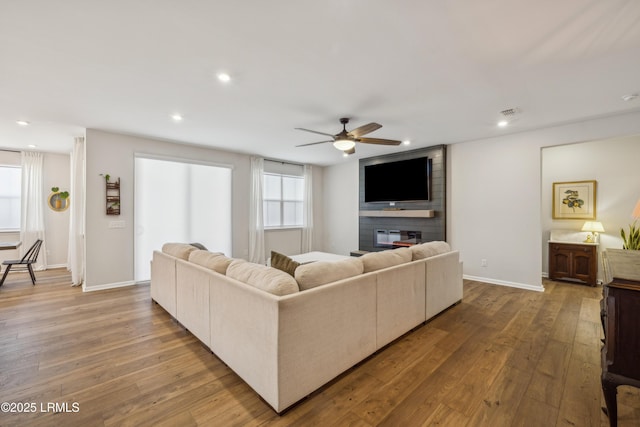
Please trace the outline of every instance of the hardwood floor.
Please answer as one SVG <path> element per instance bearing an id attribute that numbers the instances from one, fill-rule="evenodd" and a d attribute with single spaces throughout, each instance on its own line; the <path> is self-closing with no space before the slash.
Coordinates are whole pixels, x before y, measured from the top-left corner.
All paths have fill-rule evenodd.
<path id="1" fill-rule="evenodd" d="M 14 402 L 13 410 L 26 403 L 31 413 L 0 413 L 0 426 L 147 426 L 309 425 L 398 426 L 605 426 L 609 424 L 600 407 L 604 405 L 599 381 L 601 336 L 599 313 L 601 289 L 547 280 L 545 294 L 466 281 L 463 302 L 396 341 L 299 403 L 283 415 L 278 416 L 238 377 L 150 299 L 148 285 L 87 293 L 69 286 L 70 279 L 64 270 L 38 272 L 38 285 L 32 286 L 26 275 L 11 274 L 0 291 L 0 402 Z M 630 387 L 619 388 L 619 426 L 640 426 L 640 392 Z"/>

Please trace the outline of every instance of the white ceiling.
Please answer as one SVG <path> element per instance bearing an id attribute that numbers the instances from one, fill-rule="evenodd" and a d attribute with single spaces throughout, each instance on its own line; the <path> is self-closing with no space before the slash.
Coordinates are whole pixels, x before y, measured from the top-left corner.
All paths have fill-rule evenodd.
<path id="1" fill-rule="evenodd" d="M 335 134 L 340 130 L 339 117 L 352 117 L 349 129 L 374 121 L 384 125 L 369 137 L 412 140 L 410 147 L 357 145 L 357 158 L 444 143 L 448 144 L 640 109 L 640 99 L 624 102 L 621 96 L 640 92 L 640 0 L 411 0 L 239 1 L 171 0 L 23 0 L 0 2 L 0 147 L 23 150 L 29 143 L 44 151 L 70 151 L 73 137 L 82 134 L 85 127 L 208 146 L 286 160 L 324 165 L 344 162 L 341 153 L 328 144 L 298 148 L 294 146 L 325 139 L 321 136 L 294 130 L 296 126 Z M 520 108 L 518 119 L 505 129 L 495 127 L 502 109 Z M 225 86 L 214 76 L 224 70 L 234 79 Z M 180 112 L 185 120 L 176 124 L 168 116 Z M 28 128 L 15 125 L 18 119 L 30 121 Z"/>

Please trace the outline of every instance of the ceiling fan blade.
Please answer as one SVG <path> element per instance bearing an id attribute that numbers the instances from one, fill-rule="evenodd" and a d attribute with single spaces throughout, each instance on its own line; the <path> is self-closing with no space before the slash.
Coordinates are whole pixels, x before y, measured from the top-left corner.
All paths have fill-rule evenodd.
<path id="1" fill-rule="evenodd" d="M 299 145 L 295 146 L 297 147 L 301 147 L 313 145 L 325 143 L 330 142 L 334 142 L 334 140 L 329 140 L 331 141 L 322 141 L 310 143 Z"/>
<path id="2" fill-rule="evenodd" d="M 354 129 L 348 132 L 352 135 L 352 136 L 356 138 L 374 131 L 382 127 L 380 124 L 372 122 L 372 123 L 367 124 Z"/>
<path id="3" fill-rule="evenodd" d="M 359 141 L 363 143 L 377 144 L 380 145 L 400 145 L 402 141 L 385 139 L 375 138 L 359 138 Z"/>
<path id="4" fill-rule="evenodd" d="M 303 128 L 296 128 L 294 129 L 308 132 L 322 135 L 329 136 L 333 138 L 335 136 L 332 134 L 327 133 L 311 130 Z"/>
<path id="5" fill-rule="evenodd" d="M 344 153 L 348 155 L 354 154 L 355 152 L 355 147 L 352 148 L 348 150 L 344 150 Z"/>

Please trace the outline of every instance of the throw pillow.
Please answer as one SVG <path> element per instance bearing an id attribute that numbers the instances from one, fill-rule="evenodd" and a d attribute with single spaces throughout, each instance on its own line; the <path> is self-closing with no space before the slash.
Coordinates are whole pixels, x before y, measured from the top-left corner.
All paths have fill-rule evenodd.
<path id="1" fill-rule="evenodd" d="M 271 251 L 271 267 L 272 267 L 285 272 L 291 275 L 291 276 L 295 276 L 296 269 L 300 264 L 289 257 L 283 254 L 279 253 L 275 251 Z"/>

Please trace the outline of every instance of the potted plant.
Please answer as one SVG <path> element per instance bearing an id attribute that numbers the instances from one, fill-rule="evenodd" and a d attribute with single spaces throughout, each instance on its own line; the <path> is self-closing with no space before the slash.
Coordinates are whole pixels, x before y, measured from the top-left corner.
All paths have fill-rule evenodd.
<path id="1" fill-rule="evenodd" d="M 623 249 L 628 250 L 640 250 L 640 228 L 636 227 L 636 220 L 634 223 L 629 225 L 629 231 L 628 236 L 625 232 L 624 228 L 621 228 L 620 233 L 621 237 L 623 240 Z"/>
<path id="2" fill-rule="evenodd" d="M 118 178 L 113 182 L 110 181 L 111 176 L 107 173 L 99 175 L 104 177 L 105 181 L 106 191 L 106 215 L 120 215 L 120 178 Z"/>
<path id="3" fill-rule="evenodd" d="M 62 207 L 62 203 L 64 200 L 66 205 L 66 200 L 69 196 L 69 192 L 68 191 L 64 191 L 60 192 L 58 187 L 52 187 L 51 190 L 57 197 L 56 197 L 54 202 L 56 210 L 57 209 L 61 209 Z"/>
<path id="4" fill-rule="evenodd" d="M 623 249 L 614 249 L 608 248 L 603 252 L 607 279 L 616 278 L 638 281 L 640 281 L 640 227 L 636 227 L 636 220 L 629 227 L 628 234 L 623 227 L 620 231 L 620 235 L 623 241 Z"/>

